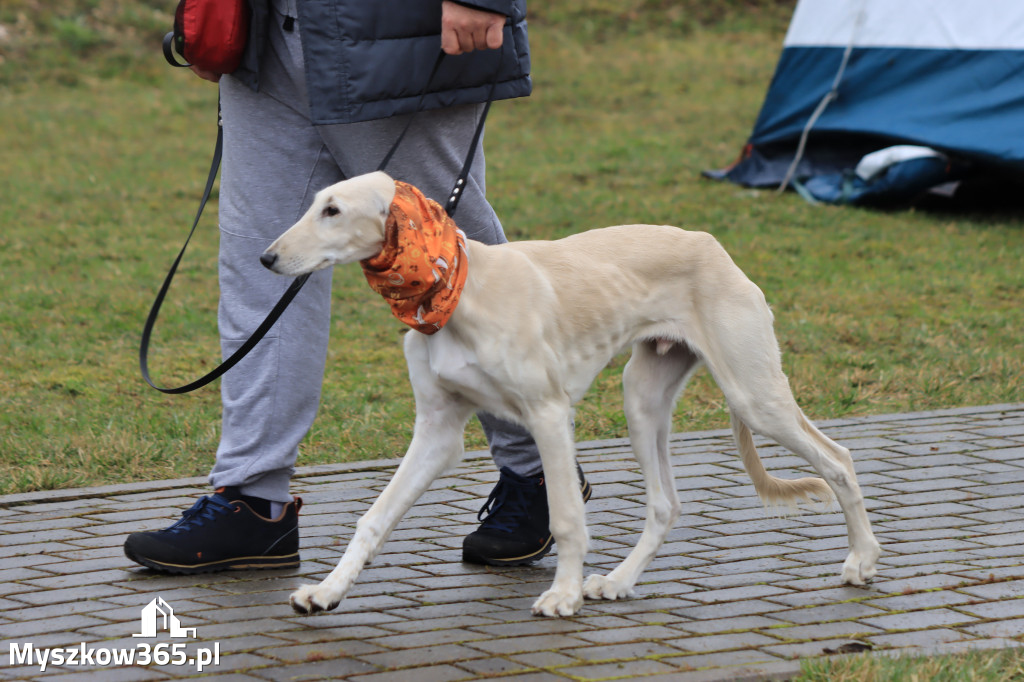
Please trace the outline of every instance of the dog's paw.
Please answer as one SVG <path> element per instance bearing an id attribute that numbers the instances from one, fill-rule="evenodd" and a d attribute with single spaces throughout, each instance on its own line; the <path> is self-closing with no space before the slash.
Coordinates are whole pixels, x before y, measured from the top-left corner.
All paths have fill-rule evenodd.
<path id="1" fill-rule="evenodd" d="M 876 550 L 863 553 L 851 552 L 844 563 L 842 574 L 842 578 L 844 583 L 856 586 L 863 586 L 868 582 L 877 574 L 876 561 L 880 551 Z"/>
<path id="2" fill-rule="evenodd" d="M 327 590 L 319 585 L 305 585 L 291 594 L 289 600 L 294 611 L 300 614 L 307 615 L 336 608 L 340 604 L 340 599 L 332 599 Z"/>
<path id="3" fill-rule="evenodd" d="M 550 617 L 563 616 L 570 616 L 581 610 L 583 603 L 582 591 L 577 590 L 571 593 L 565 593 L 552 588 L 543 593 L 533 605 L 531 610 L 534 615 L 541 615 Z"/>
<path id="4" fill-rule="evenodd" d="M 583 593 L 585 598 L 595 600 L 601 599 L 608 600 L 615 600 L 633 596 L 633 591 L 632 586 L 612 579 L 608 576 L 596 574 L 592 574 L 583 582 Z"/>

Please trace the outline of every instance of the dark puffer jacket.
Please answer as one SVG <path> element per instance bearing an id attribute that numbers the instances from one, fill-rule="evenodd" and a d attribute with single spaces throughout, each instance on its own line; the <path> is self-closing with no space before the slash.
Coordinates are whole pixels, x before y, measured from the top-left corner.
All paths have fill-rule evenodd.
<path id="1" fill-rule="evenodd" d="M 413 111 L 440 49 L 441 0 L 297 0 L 298 25 L 303 43 L 312 122 L 316 124 L 350 123 L 392 116 Z M 426 109 L 486 101 L 490 85 L 500 64 L 501 71 L 495 99 L 505 99 L 529 95 L 531 89 L 530 64 L 525 15 L 525 0 L 460 0 L 462 4 L 507 15 L 502 50 L 479 51 L 455 57 L 446 57 L 425 101 Z M 271 18 L 270 0 L 249 0 L 253 10 L 250 40 L 241 66 L 233 75 L 258 90 L 260 57 L 266 46 L 266 27 Z"/>

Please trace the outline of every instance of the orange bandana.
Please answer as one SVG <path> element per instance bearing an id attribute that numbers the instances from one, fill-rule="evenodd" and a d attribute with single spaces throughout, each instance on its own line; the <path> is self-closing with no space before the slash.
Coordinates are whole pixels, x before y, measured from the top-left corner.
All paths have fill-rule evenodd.
<path id="1" fill-rule="evenodd" d="M 370 286 L 387 300 L 395 317 L 416 330 L 428 335 L 437 332 L 446 324 L 456 307 L 467 277 L 467 257 L 465 235 L 437 202 L 427 198 L 416 187 L 396 181 L 396 193 L 385 224 L 385 241 L 380 253 L 361 262 L 364 274 Z"/>

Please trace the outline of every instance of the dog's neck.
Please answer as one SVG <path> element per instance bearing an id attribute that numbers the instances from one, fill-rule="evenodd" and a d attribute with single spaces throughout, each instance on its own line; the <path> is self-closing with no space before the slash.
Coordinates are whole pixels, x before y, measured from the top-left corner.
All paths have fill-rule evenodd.
<path id="1" fill-rule="evenodd" d="M 448 322 L 456 307 L 465 283 L 468 270 L 468 261 L 464 234 L 438 203 L 426 197 L 415 187 L 396 181 L 394 198 L 385 222 L 384 242 L 380 253 L 360 263 L 370 286 L 387 300 L 395 317 L 423 334 L 434 334 Z"/>

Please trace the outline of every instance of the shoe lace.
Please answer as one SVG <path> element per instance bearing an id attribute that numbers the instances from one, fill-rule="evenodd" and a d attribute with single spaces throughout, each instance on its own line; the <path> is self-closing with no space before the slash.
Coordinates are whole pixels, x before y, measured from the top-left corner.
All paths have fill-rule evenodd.
<path id="1" fill-rule="evenodd" d="M 167 530 L 174 533 L 187 532 L 195 526 L 203 526 L 204 522 L 211 521 L 224 514 L 235 512 L 236 507 L 217 495 L 201 497 L 193 506 L 182 513 L 182 518 Z"/>
<path id="2" fill-rule="evenodd" d="M 482 521 L 481 527 L 508 533 L 515 533 L 529 517 L 529 503 L 526 490 L 523 486 L 515 485 L 509 485 L 502 479 L 497 484 L 484 504 L 480 509 L 477 516 L 478 521 Z"/>

